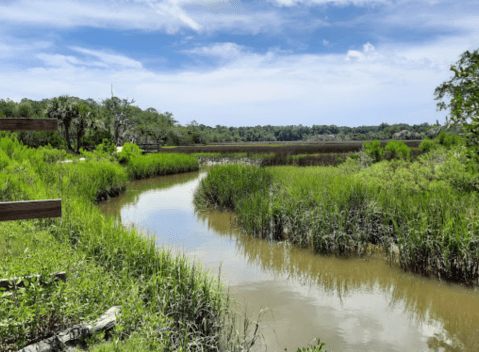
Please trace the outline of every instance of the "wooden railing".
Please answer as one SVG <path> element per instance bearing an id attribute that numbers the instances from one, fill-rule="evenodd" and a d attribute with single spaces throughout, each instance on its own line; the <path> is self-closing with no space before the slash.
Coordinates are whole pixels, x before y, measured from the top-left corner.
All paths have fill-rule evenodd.
<path id="1" fill-rule="evenodd" d="M 161 147 L 162 146 L 158 143 L 156 144 L 137 144 L 139 148 L 143 150 L 143 153 L 159 152 Z"/>
<path id="2" fill-rule="evenodd" d="M 8 221 L 28 219 L 33 219 L 57 217 L 62 217 L 62 204 L 61 199 L 52 199 L 50 200 L 20 201 L 0 202 L 0 221 Z M 22 118 L 18 119 L 0 118 L 0 131 L 58 131 L 58 119 L 46 118 L 42 119 L 36 118 Z M 22 286 L 23 282 L 16 284 L 17 277 L 12 279 L 4 279 L 0 280 L 0 287 L 7 290 Z M 64 281 L 66 280 L 66 273 L 62 272 L 55 274 L 51 274 Z M 34 275 L 21 278 L 23 279 L 30 280 L 34 277 L 39 277 L 39 275 Z M 9 280 L 16 281 L 12 287 Z"/>

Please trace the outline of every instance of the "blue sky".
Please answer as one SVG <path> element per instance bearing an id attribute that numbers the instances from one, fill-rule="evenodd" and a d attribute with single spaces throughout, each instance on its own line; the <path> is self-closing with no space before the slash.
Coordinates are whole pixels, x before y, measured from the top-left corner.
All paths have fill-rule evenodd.
<path id="1" fill-rule="evenodd" d="M 448 111 L 437 112 L 433 89 L 453 76 L 449 68 L 466 50 L 473 51 L 479 48 L 479 0 L 467 0 L 185 0 L 0 0 L 0 98 L 41 100 L 65 94 L 100 101 L 111 96 L 111 83 L 115 97 L 132 100 L 142 109 L 152 107 L 161 112 L 169 111 L 184 126 L 193 120 L 210 126 L 317 125 L 357 126 L 402 123 L 414 124 L 444 122 Z"/>

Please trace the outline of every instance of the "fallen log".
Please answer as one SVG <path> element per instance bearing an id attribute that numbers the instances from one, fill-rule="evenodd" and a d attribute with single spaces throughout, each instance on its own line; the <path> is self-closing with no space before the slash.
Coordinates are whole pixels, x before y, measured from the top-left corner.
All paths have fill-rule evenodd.
<path id="1" fill-rule="evenodd" d="M 71 346 L 76 345 L 81 338 L 89 337 L 98 332 L 112 330 L 116 323 L 116 318 L 115 314 L 119 314 L 121 306 L 114 306 L 108 310 L 101 316 L 90 324 L 77 324 L 59 333 L 54 336 L 34 344 L 27 346 L 17 352 L 47 352 L 62 351 Z"/>

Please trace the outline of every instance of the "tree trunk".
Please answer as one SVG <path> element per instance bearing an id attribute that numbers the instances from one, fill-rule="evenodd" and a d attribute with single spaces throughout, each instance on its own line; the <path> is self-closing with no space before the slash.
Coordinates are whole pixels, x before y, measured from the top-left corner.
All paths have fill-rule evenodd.
<path id="1" fill-rule="evenodd" d="M 67 144 L 69 150 L 73 150 L 73 148 L 72 148 L 69 136 L 69 130 L 68 126 L 65 125 L 65 129 Z"/>

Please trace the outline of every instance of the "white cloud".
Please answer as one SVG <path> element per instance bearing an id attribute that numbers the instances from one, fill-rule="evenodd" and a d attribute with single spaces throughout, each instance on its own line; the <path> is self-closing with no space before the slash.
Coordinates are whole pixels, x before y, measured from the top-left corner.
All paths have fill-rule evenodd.
<path id="1" fill-rule="evenodd" d="M 270 29 L 274 30 L 284 22 L 279 15 L 271 11 L 249 11 L 248 6 L 238 1 L 221 1 L 205 0 L 199 1 L 165 0 L 106 1 L 84 0 L 21 0 L 7 4 L 0 2 L 0 21 L 11 24 L 37 26 L 48 28 L 69 28 L 86 26 L 90 27 L 116 29 L 140 29 L 149 31 L 164 30 L 169 34 L 175 34 L 182 28 L 186 28 L 201 32 L 235 28 L 253 34 Z M 182 6 L 192 9 L 187 12 Z"/>
<path id="2" fill-rule="evenodd" d="M 142 0 L 161 17 L 168 17 L 180 20 L 181 22 L 185 24 L 192 29 L 197 31 L 201 29 L 201 25 L 195 21 L 180 7 L 178 3 L 182 1 L 176 1 L 172 0 L 159 2 L 160 1 L 148 0 Z M 168 30 L 174 30 L 171 26 Z"/>
<path id="3" fill-rule="evenodd" d="M 0 59 L 13 58 L 21 56 L 25 56 L 29 55 L 33 52 L 44 49 L 51 48 L 53 45 L 53 43 L 44 40 L 36 41 L 20 39 L 9 37 L 8 35 L 2 34 L 0 37 Z"/>
<path id="4" fill-rule="evenodd" d="M 329 41 L 325 39 L 322 41 L 323 45 L 327 47 L 329 45 Z"/>
<path id="5" fill-rule="evenodd" d="M 297 5 L 315 6 L 320 5 L 332 4 L 338 6 L 344 6 L 348 5 L 361 6 L 369 5 L 386 4 L 391 2 L 391 0 L 266 0 L 269 2 L 277 4 L 279 6 L 291 7 Z"/>
<path id="6" fill-rule="evenodd" d="M 79 27 L 83 26 L 104 28 L 159 30 L 164 29 L 171 33 L 176 32 L 183 23 L 194 27 L 195 25 L 181 9 L 174 5 L 157 6 L 151 3 L 129 3 L 109 2 L 102 2 L 91 0 L 22 0 L 9 4 L 0 4 L 0 21 L 7 23 L 13 23 L 51 28 Z M 151 7 L 155 8 L 155 12 L 151 12 Z"/>
<path id="7" fill-rule="evenodd" d="M 120 66 L 126 68 L 134 68 L 141 69 L 143 64 L 135 60 L 129 58 L 123 55 L 118 55 L 105 53 L 101 51 L 94 50 L 77 47 L 73 46 L 74 47 L 68 47 L 73 50 L 87 55 L 94 56 L 100 59 L 100 61 L 106 64 L 111 65 Z"/>
<path id="8" fill-rule="evenodd" d="M 41 60 L 48 66 L 62 67 L 66 68 L 71 67 L 75 65 L 83 64 L 81 61 L 76 58 L 72 56 L 68 56 L 56 54 L 53 55 L 41 53 L 36 55 L 37 58 Z"/>
<path id="9" fill-rule="evenodd" d="M 187 53 L 209 56 L 212 56 L 231 59 L 237 57 L 244 51 L 244 47 L 239 45 L 235 43 L 228 42 L 226 43 L 218 43 L 203 47 L 187 50 L 181 51 Z"/>
<path id="10" fill-rule="evenodd" d="M 43 61 L 48 66 L 63 68 L 85 66 L 115 69 L 126 69 L 131 68 L 138 69 L 142 69 L 142 64 L 123 55 L 108 54 L 100 51 L 75 47 L 70 47 L 70 49 L 89 56 L 93 56 L 99 59 L 97 61 L 89 59 L 83 60 L 73 56 L 68 55 L 54 54 L 40 53 L 34 56 Z"/>

